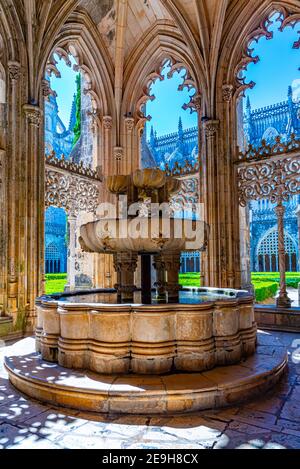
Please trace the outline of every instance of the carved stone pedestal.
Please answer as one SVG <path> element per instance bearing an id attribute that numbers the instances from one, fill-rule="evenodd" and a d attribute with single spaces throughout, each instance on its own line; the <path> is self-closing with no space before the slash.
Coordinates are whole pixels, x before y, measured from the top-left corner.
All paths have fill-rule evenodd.
<path id="1" fill-rule="evenodd" d="M 114 268 L 117 273 L 118 283 L 116 286 L 118 293 L 118 299 L 123 303 L 134 303 L 134 293 L 136 289 L 134 282 L 134 275 L 137 268 L 138 255 L 134 253 L 130 252 L 122 252 L 114 255 Z"/>
<path id="2" fill-rule="evenodd" d="M 169 303 L 179 303 L 179 294 L 180 288 L 179 282 L 180 260 L 180 252 L 174 252 L 172 253 L 163 253 L 159 255 L 155 256 L 154 266 L 157 272 L 157 280 L 158 296 L 161 301 L 167 297 Z"/>

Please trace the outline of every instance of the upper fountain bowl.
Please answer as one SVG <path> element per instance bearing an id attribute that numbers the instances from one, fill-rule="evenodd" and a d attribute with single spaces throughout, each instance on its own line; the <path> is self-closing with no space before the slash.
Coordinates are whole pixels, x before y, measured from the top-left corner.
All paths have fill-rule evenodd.
<path id="1" fill-rule="evenodd" d="M 147 169 L 139 170 L 135 171 L 133 175 L 133 185 L 139 189 L 153 190 L 162 188 L 166 182 L 166 176 L 165 172 L 159 169 L 145 168 Z"/>
<path id="2" fill-rule="evenodd" d="M 106 185 L 109 192 L 115 194 L 124 194 L 128 191 L 130 180 L 130 176 L 126 175 L 111 175 L 113 176 L 108 176 L 106 179 Z"/>

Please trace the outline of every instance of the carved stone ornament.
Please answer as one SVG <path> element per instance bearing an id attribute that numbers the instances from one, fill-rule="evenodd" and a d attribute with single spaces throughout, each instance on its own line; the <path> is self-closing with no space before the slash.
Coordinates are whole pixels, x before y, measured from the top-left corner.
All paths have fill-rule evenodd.
<path id="1" fill-rule="evenodd" d="M 192 163 L 187 160 L 186 160 L 184 164 L 182 166 L 177 160 L 174 164 L 172 168 L 166 162 L 165 167 L 166 175 L 169 176 L 182 176 L 194 174 L 198 173 L 200 169 L 200 165 L 199 162 Z"/>
<path id="2" fill-rule="evenodd" d="M 290 196 L 300 193 L 300 160 L 298 155 L 282 158 L 280 159 L 271 159 L 268 161 L 262 161 L 255 164 L 242 164 L 237 171 L 237 178 L 239 199 L 241 206 L 246 206 L 247 202 L 251 200 L 256 200 L 268 198 L 272 203 L 276 203 L 288 200 Z"/>
<path id="3" fill-rule="evenodd" d="M 46 168 L 46 185 L 45 202 L 46 206 L 54 206 L 65 209 L 68 214 L 72 216 L 76 216 L 81 212 L 95 213 L 99 202 L 99 183 L 91 182 L 85 178 L 81 178 L 78 176 L 60 172 Z"/>
<path id="4" fill-rule="evenodd" d="M 101 173 L 101 168 L 99 167 L 95 170 L 89 166 L 85 166 L 82 161 L 78 164 L 66 159 L 63 154 L 60 158 L 56 158 L 55 152 L 51 152 L 49 155 L 45 155 L 46 166 L 47 165 L 64 170 L 68 172 L 74 173 L 80 176 L 82 176 L 99 181 L 103 181 L 103 177 Z"/>
<path id="5" fill-rule="evenodd" d="M 135 122 L 134 118 L 125 118 L 125 124 L 127 132 L 131 133 L 133 131 Z"/>
<path id="6" fill-rule="evenodd" d="M 222 97 L 224 102 L 230 102 L 232 100 L 233 92 L 234 88 L 233 85 L 229 85 L 225 84 L 222 88 Z"/>
<path id="7" fill-rule="evenodd" d="M 110 116 L 104 116 L 103 119 L 103 125 L 105 130 L 108 130 L 112 129 L 112 117 Z"/>
<path id="8" fill-rule="evenodd" d="M 295 134 L 291 134 L 290 139 L 285 142 L 281 142 L 281 137 L 277 135 L 274 146 L 269 144 L 263 139 L 260 147 L 256 147 L 249 143 L 247 150 L 238 153 L 238 158 L 239 162 L 245 162 L 265 160 L 273 156 L 286 153 L 299 152 L 300 148 L 300 140 L 295 138 Z"/>
<path id="9" fill-rule="evenodd" d="M 218 130 L 219 130 L 220 124 L 219 120 L 210 120 L 205 122 L 204 127 L 205 132 L 206 136 L 207 139 L 211 139 L 214 138 Z"/>
<path id="10" fill-rule="evenodd" d="M 123 148 L 121 147 L 115 147 L 114 150 L 114 157 L 116 161 L 122 161 L 124 153 Z"/>
<path id="11" fill-rule="evenodd" d="M 42 90 L 43 97 L 46 98 L 47 98 L 51 95 L 56 97 L 57 96 L 56 92 L 51 89 L 50 84 L 48 80 L 42 80 L 41 86 Z"/>
<path id="12" fill-rule="evenodd" d="M 9 61 L 8 64 L 9 76 L 11 80 L 15 81 L 19 80 L 21 73 L 21 66 L 19 62 L 13 61 Z"/>
<path id="13" fill-rule="evenodd" d="M 30 105 L 24 105 L 23 108 L 23 110 L 30 125 L 31 125 L 38 128 L 40 125 L 42 121 L 42 112 L 40 108 L 36 106 Z"/>

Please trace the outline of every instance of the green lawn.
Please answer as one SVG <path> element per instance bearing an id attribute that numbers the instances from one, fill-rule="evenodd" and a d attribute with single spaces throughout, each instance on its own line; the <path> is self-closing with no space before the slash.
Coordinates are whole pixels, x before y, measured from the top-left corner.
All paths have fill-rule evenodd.
<path id="1" fill-rule="evenodd" d="M 67 274 L 47 274 L 46 277 L 46 294 L 50 294 L 59 293 L 63 292 L 66 284 L 67 282 Z"/>

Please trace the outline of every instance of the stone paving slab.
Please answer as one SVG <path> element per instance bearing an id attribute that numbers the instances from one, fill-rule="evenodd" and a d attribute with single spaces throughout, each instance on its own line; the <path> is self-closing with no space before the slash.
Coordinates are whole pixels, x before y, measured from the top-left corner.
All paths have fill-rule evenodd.
<path id="1" fill-rule="evenodd" d="M 300 423 L 298 416 L 300 405 L 298 400 L 300 385 L 299 377 L 300 371 L 300 364 L 291 362 L 292 344 L 295 339 L 300 339 L 300 335 L 276 332 L 265 332 L 260 342 L 268 343 L 272 347 L 288 346 L 290 364 L 288 372 L 274 389 L 256 399 L 224 409 L 198 412 L 186 415 L 150 416 L 128 416 L 86 413 L 43 405 L 22 395 L 11 386 L 1 364 L 4 350 L 0 350 L 0 412 L 7 414 L 0 418 L 0 448 L 70 448 L 75 449 L 84 448 L 125 449 L 194 449 L 211 448 L 215 449 L 244 448 L 256 449 L 295 448 L 300 449 Z M 10 411 L 14 404 L 17 411 Z"/>

